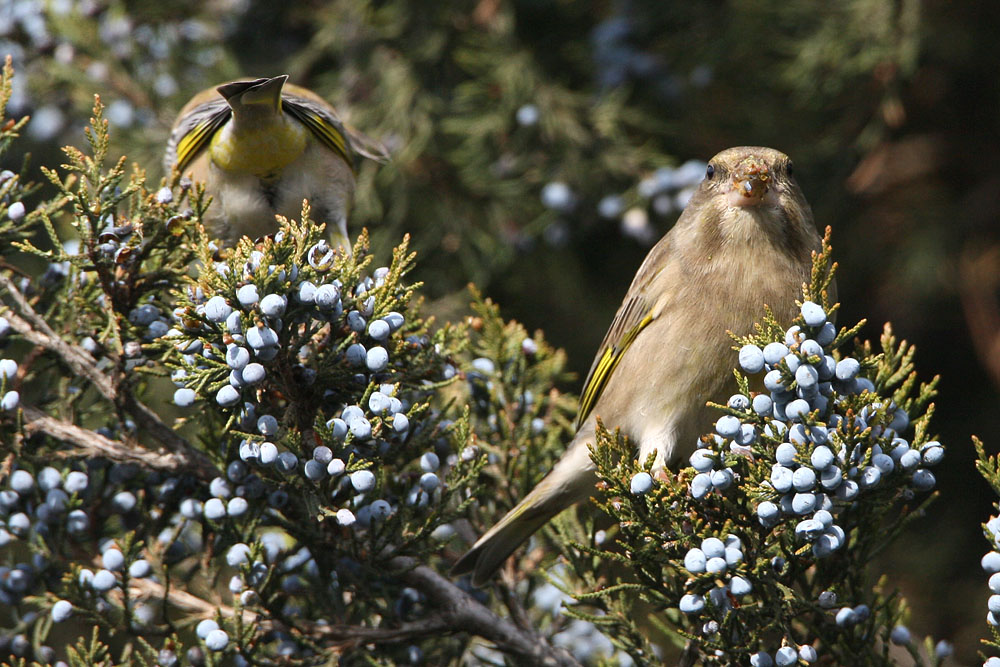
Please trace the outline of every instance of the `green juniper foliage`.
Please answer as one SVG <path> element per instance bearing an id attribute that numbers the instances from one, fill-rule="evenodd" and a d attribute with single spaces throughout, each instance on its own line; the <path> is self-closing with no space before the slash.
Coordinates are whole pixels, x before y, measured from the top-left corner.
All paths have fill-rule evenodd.
<path id="1" fill-rule="evenodd" d="M 351 252 L 328 246 L 305 205 L 300 221 L 282 220 L 275 235 L 221 249 L 206 235 L 200 219 L 209 204 L 199 186 L 150 187 L 142 169 L 108 161 L 112 137 L 99 100 L 87 133 L 90 151 L 65 148 L 66 165 L 44 171 L 49 184 L 39 188 L 10 173 L 0 185 L 0 342 L 0 519 L 0 652 L 6 663 L 67 661 L 71 665 L 289 664 L 596 664 L 607 660 L 654 664 L 677 642 L 687 658 L 720 663 L 789 659 L 886 663 L 891 641 L 909 646 L 915 661 L 932 662 L 899 633 L 906 607 L 885 581 L 873 582 L 868 563 L 926 504 L 943 448 L 927 434 L 934 384 L 917 384 L 910 347 L 885 328 L 880 351 L 853 342 L 860 326 L 837 331 L 829 319 L 830 246 L 817 259 L 798 322 L 778 323 L 766 312 L 756 334 L 739 342 L 739 394 L 720 407 L 720 420 L 683 471 L 652 471 L 650 461 L 634 461 L 629 443 L 603 428 L 593 451 L 601 479 L 594 496 L 605 517 L 567 513 L 520 551 L 489 590 L 476 591 L 444 574 L 457 555 L 536 484 L 571 436 L 574 398 L 557 390 L 567 380 L 564 355 L 516 323 L 504 321 L 496 304 L 473 292 L 473 315 L 460 324 L 438 324 L 422 315 L 421 284 L 408 281 L 416 259 L 405 236 L 382 265 L 363 231 Z M 25 121 L 4 122 L 0 112 L 0 150 L 10 150 Z M 5 67 L 0 101 L 8 99 L 13 72 Z"/>
<path id="2" fill-rule="evenodd" d="M 99 100 L 87 134 L 90 152 L 66 148 L 67 165 L 45 172 L 57 197 L 28 211 L 21 203 L 30 189 L 8 175 L 0 233 L 22 239 L 6 247 L 0 289 L 4 352 L 0 364 L 0 425 L 4 472 L 0 495 L 4 656 L 44 662 L 62 658 L 76 665 L 247 662 L 364 663 L 449 662 L 468 652 L 473 634 L 533 661 L 556 652 L 542 637 L 516 627 L 444 575 L 462 519 L 486 487 L 486 448 L 501 443 L 479 406 L 478 386 L 490 385 L 498 399 L 492 412 L 520 434 L 516 444 L 541 451 L 550 423 L 568 423 L 569 404 L 555 389 L 565 357 L 517 325 L 502 322 L 495 307 L 477 298 L 480 317 L 471 325 L 436 324 L 420 315 L 419 285 L 406 279 L 416 260 L 404 237 L 385 266 L 375 266 L 364 231 L 351 252 L 329 247 L 304 206 L 301 221 L 282 221 L 275 236 L 222 249 L 206 236 L 200 219 L 208 204 L 199 186 L 149 188 L 140 168 L 127 172 L 125 159 L 106 165 L 111 135 Z M 502 373 L 482 384 L 482 361 L 473 361 L 471 350 L 487 351 Z M 24 123 L 4 124 L 3 145 L 8 147 Z M 537 469 L 537 456 L 519 460 L 521 470 Z M 78 243 L 63 242 L 59 227 L 72 229 Z M 90 639 L 72 639 L 88 627 L 96 628 Z M 9 92 L 11 70 L 6 68 L 2 91 Z M 48 267 L 34 280 L 38 260 Z"/>
<path id="3" fill-rule="evenodd" d="M 476 356 L 465 375 L 471 394 L 471 416 L 478 432 L 487 434 L 478 441 L 480 448 L 490 455 L 491 462 L 483 471 L 480 481 L 491 496 L 499 499 L 495 505 L 482 504 L 480 510 L 487 509 L 489 513 L 482 523 L 485 528 L 498 509 L 509 510 L 533 487 L 558 458 L 572 426 L 575 397 L 562 394 L 553 388 L 553 383 L 567 379 L 564 369 L 565 355 L 547 345 L 540 331 L 530 337 L 519 323 L 503 321 L 498 306 L 475 293 L 473 325 L 479 335 L 475 340 L 472 351 Z"/>
<path id="4" fill-rule="evenodd" d="M 1000 525 L 1000 504 L 993 502 L 993 509 L 998 513 L 991 516 L 983 526 L 983 533 L 991 549 L 981 558 L 981 565 L 985 573 L 989 576 L 988 585 L 991 594 L 987 605 L 988 609 L 987 618 L 989 637 L 981 641 L 987 649 L 987 653 L 980 653 L 987 667 L 997 667 L 1000 663 L 1000 658 L 995 657 L 987 658 L 987 654 L 1000 652 L 1000 577 Z M 973 437 L 973 444 L 977 453 L 976 467 L 978 471 L 991 487 L 994 494 L 1000 496 L 1000 455 L 989 456 L 982 441 L 978 437 Z"/>

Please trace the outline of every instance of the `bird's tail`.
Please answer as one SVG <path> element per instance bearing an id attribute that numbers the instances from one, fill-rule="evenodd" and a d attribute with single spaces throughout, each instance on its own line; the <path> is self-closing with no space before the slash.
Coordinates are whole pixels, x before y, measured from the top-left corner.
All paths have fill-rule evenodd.
<path id="1" fill-rule="evenodd" d="M 502 519 L 479 539 L 471 549 L 454 564 L 450 573 L 455 576 L 472 573 L 472 581 L 475 586 L 481 586 L 487 582 L 510 555 L 536 531 L 567 506 L 560 498 L 550 496 L 546 499 L 546 490 L 539 485 Z"/>
<path id="2" fill-rule="evenodd" d="M 525 498 L 479 539 L 471 549 L 456 562 L 451 571 L 454 576 L 471 573 L 474 586 L 481 586 L 489 580 L 508 556 L 542 526 L 563 510 L 580 501 L 589 497 L 596 481 L 594 470 L 584 438 L 580 433 L 554 468 Z"/>
<path id="3" fill-rule="evenodd" d="M 281 97 L 282 89 L 289 76 L 282 75 L 278 77 L 236 81 L 221 85 L 217 89 L 236 114 L 245 106 L 256 105 L 270 107 L 277 113 L 281 110 Z"/>

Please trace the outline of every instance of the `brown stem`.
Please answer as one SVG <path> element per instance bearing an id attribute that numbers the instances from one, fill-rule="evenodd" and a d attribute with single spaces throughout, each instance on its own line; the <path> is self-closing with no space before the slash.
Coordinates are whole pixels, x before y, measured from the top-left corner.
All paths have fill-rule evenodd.
<path id="1" fill-rule="evenodd" d="M 564 667 L 579 667 L 580 663 L 565 650 L 552 646 L 541 636 L 531 630 L 519 628 L 509 620 L 499 617 L 449 580 L 426 565 L 421 565 L 413 558 L 398 555 L 389 561 L 390 567 L 401 571 L 401 578 L 425 594 L 435 605 L 444 627 L 452 631 L 462 631 L 482 637 L 494 643 L 498 649 L 516 656 L 519 664 Z"/>
<path id="2" fill-rule="evenodd" d="M 693 667 L 698 664 L 700 657 L 700 653 L 695 642 L 689 640 L 685 645 L 685 647 L 681 655 L 678 660 L 678 667 Z"/>
<path id="3" fill-rule="evenodd" d="M 198 457 L 190 457 L 180 453 L 158 453 L 139 447 L 134 444 L 110 439 L 92 431 L 48 415 L 34 407 L 27 406 L 23 410 L 25 420 L 24 429 L 29 434 L 42 433 L 58 440 L 74 445 L 75 450 L 56 454 L 64 456 L 104 457 L 114 461 L 126 463 L 135 463 L 147 468 L 171 472 L 188 471 L 207 479 L 217 475 L 217 471 L 211 461 L 199 453 Z"/>
<path id="4" fill-rule="evenodd" d="M 89 381 L 99 394 L 114 405 L 131 415 L 138 425 L 169 450 L 182 463 L 182 467 L 204 471 L 214 468 L 209 459 L 191 445 L 160 419 L 158 415 L 128 391 L 119 391 L 109 376 L 97 368 L 96 360 L 83 348 L 63 340 L 33 308 L 9 277 L 0 272 L 0 284 L 10 296 L 18 312 L 8 311 L 5 315 L 13 329 L 30 342 L 57 355 L 70 369 L 74 374 Z"/>
<path id="5" fill-rule="evenodd" d="M 342 646 L 379 642 L 400 642 L 424 638 L 433 633 L 468 632 L 493 642 L 499 649 L 517 657 L 517 664 L 553 667 L 581 667 L 567 651 L 551 646 L 546 640 L 529 629 L 519 628 L 506 619 L 499 617 L 449 580 L 430 568 L 409 557 L 397 556 L 388 561 L 389 568 L 401 571 L 401 579 L 421 590 L 437 607 L 425 618 L 391 627 L 379 627 L 333 624 L 306 624 L 302 629 L 320 639 Z M 165 595 L 172 606 L 196 617 L 213 619 L 217 610 L 227 617 L 237 613 L 233 607 L 212 602 L 178 589 L 167 591 L 163 585 L 149 579 L 132 579 L 130 586 L 134 597 L 162 599 Z M 258 622 L 265 626 L 273 624 L 274 620 L 263 619 L 251 611 L 243 610 L 244 622 Z"/>
<path id="6" fill-rule="evenodd" d="M 498 588 L 499 588 L 499 593 L 515 624 L 523 630 L 530 630 L 533 626 L 518 598 L 514 591 L 517 582 L 513 579 L 506 576 L 506 571 Z"/>
<path id="7" fill-rule="evenodd" d="M 377 627 L 346 625 L 315 625 L 310 629 L 328 642 L 332 642 L 341 646 L 352 646 L 375 642 L 400 642 L 426 638 L 428 635 L 448 632 L 449 628 L 444 618 L 438 615 L 432 615 L 426 618 L 392 627 Z"/>

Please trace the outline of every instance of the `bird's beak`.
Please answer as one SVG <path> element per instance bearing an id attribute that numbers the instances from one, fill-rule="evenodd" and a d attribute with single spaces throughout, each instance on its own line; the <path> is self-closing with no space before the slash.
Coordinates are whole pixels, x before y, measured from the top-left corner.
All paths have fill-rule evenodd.
<path id="1" fill-rule="evenodd" d="M 731 181 L 731 186 L 728 196 L 728 201 L 731 206 L 742 207 L 759 205 L 763 202 L 770 188 L 770 176 L 766 166 L 753 165 L 746 168 L 742 168 L 734 171 Z"/>

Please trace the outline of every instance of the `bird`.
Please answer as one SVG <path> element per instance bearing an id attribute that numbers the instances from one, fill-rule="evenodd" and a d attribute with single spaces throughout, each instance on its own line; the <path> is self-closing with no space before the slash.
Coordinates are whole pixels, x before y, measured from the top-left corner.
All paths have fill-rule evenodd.
<path id="1" fill-rule="evenodd" d="M 769 305 L 779 322 L 790 322 L 798 312 L 796 300 L 811 274 L 812 256 L 822 245 L 809 205 L 793 176 L 793 164 L 785 153 L 766 147 L 734 147 L 721 151 L 707 163 L 705 175 L 676 223 L 649 252 L 637 272 L 599 348 L 581 392 L 575 436 L 551 471 L 509 512 L 452 565 L 453 576 L 471 573 L 474 586 L 484 585 L 517 547 L 559 512 L 590 497 L 598 480 L 587 446 L 594 443 L 598 417 L 606 427 L 620 429 L 637 448 L 640 462 L 655 452 L 654 471 L 675 466 L 695 450 L 698 438 L 712 422 L 712 410 L 705 403 L 718 398 L 733 380 L 733 335 L 749 335 Z"/>
<path id="2" fill-rule="evenodd" d="M 388 154 L 381 145 L 344 125 L 331 105 L 313 91 L 287 82 L 288 76 L 241 79 L 210 87 L 195 95 L 179 112 L 169 137 L 164 158 L 165 172 L 191 176 L 194 181 L 203 182 L 212 200 L 204 221 L 210 233 L 231 245 L 244 235 L 256 239 L 277 231 L 276 214 L 299 219 L 304 198 L 309 200 L 313 219 L 327 223 L 327 233 L 350 253 L 346 223 L 355 190 L 356 159 L 360 156 L 385 162 Z"/>

